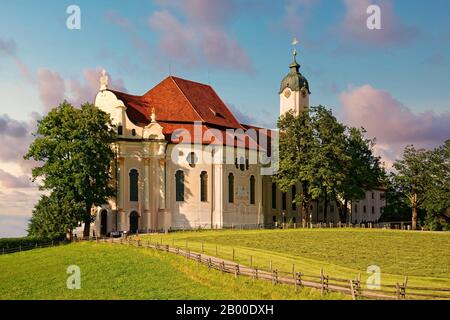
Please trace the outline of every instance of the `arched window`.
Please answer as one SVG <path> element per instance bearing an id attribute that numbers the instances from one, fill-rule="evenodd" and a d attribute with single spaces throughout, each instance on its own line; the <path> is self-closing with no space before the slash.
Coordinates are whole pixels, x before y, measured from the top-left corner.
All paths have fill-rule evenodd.
<path id="1" fill-rule="evenodd" d="M 206 171 L 202 171 L 200 175 L 200 197 L 201 202 L 207 202 L 207 193 L 208 179 L 208 175 Z"/>
<path id="2" fill-rule="evenodd" d="M 179 169 L 176 173 L 175 177 L 176 183 L 176 201 L 184 201 L 184 172 L 180 170 Z"/>
<path id="3" fill-rule="evenodd" d="M 282 192 L 282 210 L 286 210 L 287 208 L 287 197 L 286 192 Z"/>
<path id="4" fill-rule="evenodd" d="M 132 136 L 136 136 L 136 130 L 134 129 L 132 129 Z"/>
<path id="5" fill-rule="evenodd" d="M 138 195 L 139 194 L 138 189 L 139 174 L 137 170 L 136 169 L 132 169 L 129 173 L 130 193 L 130 201 L 138 202 Z"/>
<path id="6" fill-rule="evenodd" d="M 124 126 L 120 125 L 119 124 L 118 129 L 117 131 L 118 135 L 123 135 L 123 127 Z"/>
<path id="7" fill-rule="evenodd" d="M 276 202 L 277 194 L 277 188 L 275 183 L 272 183 L 272 208 L 275 209 L 277 208 L 277 200 Z"/>
<path id="8" fill-rule="evenodd" d="M 296 186 L 294 186 L 296 185 L 292 186 L 291 190 L 292 198 L 292 211 L 296 211 L 297 210 L 297 206 L 295 201 L 294 203 L 296 196 Z"/>
<path id="9" fill-rule="evenodd" d="M 229 203 L 233 203 L 234 201 L 234 177 L 233 173 L 229 173 L 228 180 L 228 201 Z"/>
<path id="10" fill-rule="evenodd" d="M 250 178 L 250 204 L 255 204 L 255 177 L 252 175 Z"/>

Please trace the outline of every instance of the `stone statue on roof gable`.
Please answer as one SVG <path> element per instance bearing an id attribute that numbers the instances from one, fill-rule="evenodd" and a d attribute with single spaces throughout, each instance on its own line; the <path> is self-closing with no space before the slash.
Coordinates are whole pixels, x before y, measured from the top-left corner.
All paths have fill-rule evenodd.
<path id="1" fill-rule="evenodd" d="M 108 88 L 108 80 L 109 82 L 108 76 L 105 69 L 103 69 L 102 72 L 100 79 L 100 91 L 107 90 Z"/>

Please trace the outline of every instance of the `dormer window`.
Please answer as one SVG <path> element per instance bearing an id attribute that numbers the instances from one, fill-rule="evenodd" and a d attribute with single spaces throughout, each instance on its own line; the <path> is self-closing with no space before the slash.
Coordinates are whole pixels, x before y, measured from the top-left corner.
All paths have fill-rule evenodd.
<path id="1" fill-rule="evenodd" d="M 214 116 L 219 117 L 225 119 L 225 118 L 221 113 L 216 111 L 212 108 L 209 108 L 211 112 L 212 112 Z"/>

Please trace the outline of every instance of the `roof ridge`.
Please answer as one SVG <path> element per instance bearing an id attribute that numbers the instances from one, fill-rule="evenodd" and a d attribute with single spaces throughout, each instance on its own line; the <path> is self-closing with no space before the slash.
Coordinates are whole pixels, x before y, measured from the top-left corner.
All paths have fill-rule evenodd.
<path id="1" fill-rule="evenodd" d="M 211 88 L 213 87 L 209 84 L 207 84 L 197 81 L 195 81 L 179 77 L 171 75 L 170 77 L 169 75 L 170 78 L 177 79 L 184 81 L 189 82 L 196 84 L 203 85 L 201 86 L 206 86 Z"/>
<path id="2" fill-rule="evenodd" d="M 171 76 L 168 77 L 171 78 L 171 79 L 175 84 L 178 89 L 182 94 L 185 99 L 194 111 L 199 117 L 201 119 L 202 123 L 206 123 L 205 119 L 201 116 L 197 110 L 188 98 L 185 93 L 180 87 L 176 81 L 175 82 L 175 77 Z M 178 78 L 176 79 L 180 79 L 182 80 L 184 79 Z"/>

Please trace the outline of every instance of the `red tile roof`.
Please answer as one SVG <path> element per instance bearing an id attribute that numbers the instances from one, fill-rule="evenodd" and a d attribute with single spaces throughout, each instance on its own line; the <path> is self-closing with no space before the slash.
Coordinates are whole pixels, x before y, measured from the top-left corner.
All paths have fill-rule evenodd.
<path id="1" fill-rule="evenodd" d="M 209 124 L 226 128 L 243 128 L 239 122 L 230 111 L 211 86 L 171 76 L 169 76 L 142 96 L 135 96 L 116 91 L 112 91 L 127 107 L 127 114 L 131 121 L 139 125 L 144 125 L 149 123 L 152 109 L 154 108 L 156 113 L 157 121 L 175 122 L 182 123 L 199 121 L 205 124 Z"/>
<path id="2" fill-rule="evenodd" d="M 219 129 L 222 133 L 222 143 L 226 145 L 226 129 L 241 129 L 245 130 L 251 128 L 259 130 L 261 128 L 240 124 L 225 104 L 220 98 L 211 86 L 179 78 L 173 76 L 169 76 L 142 96 L 137 96 L 111 90 L 125 105 L 127 107 L 126 112 L 129 119 L 138 126 L 145 126 L 150 123 L 152 109 L 154 108 L 157 122 L 163 127 L 163 133 L 168 141 L 175 143 L 181 142 L 171 138 L 172 133 L 178 129 L 186 129 L 194 138 L 194 122 L 202 122 L 202 132 L 208 129 Z M 201 141 L 205 144 L 213 143 L 214 145 L 220 141 L 219 138 L 214 141 Z M 245 139 L 246 148 L 253 148 L 248 139 Z M 235 140 L 233 146 L 239 143 Z"/>

